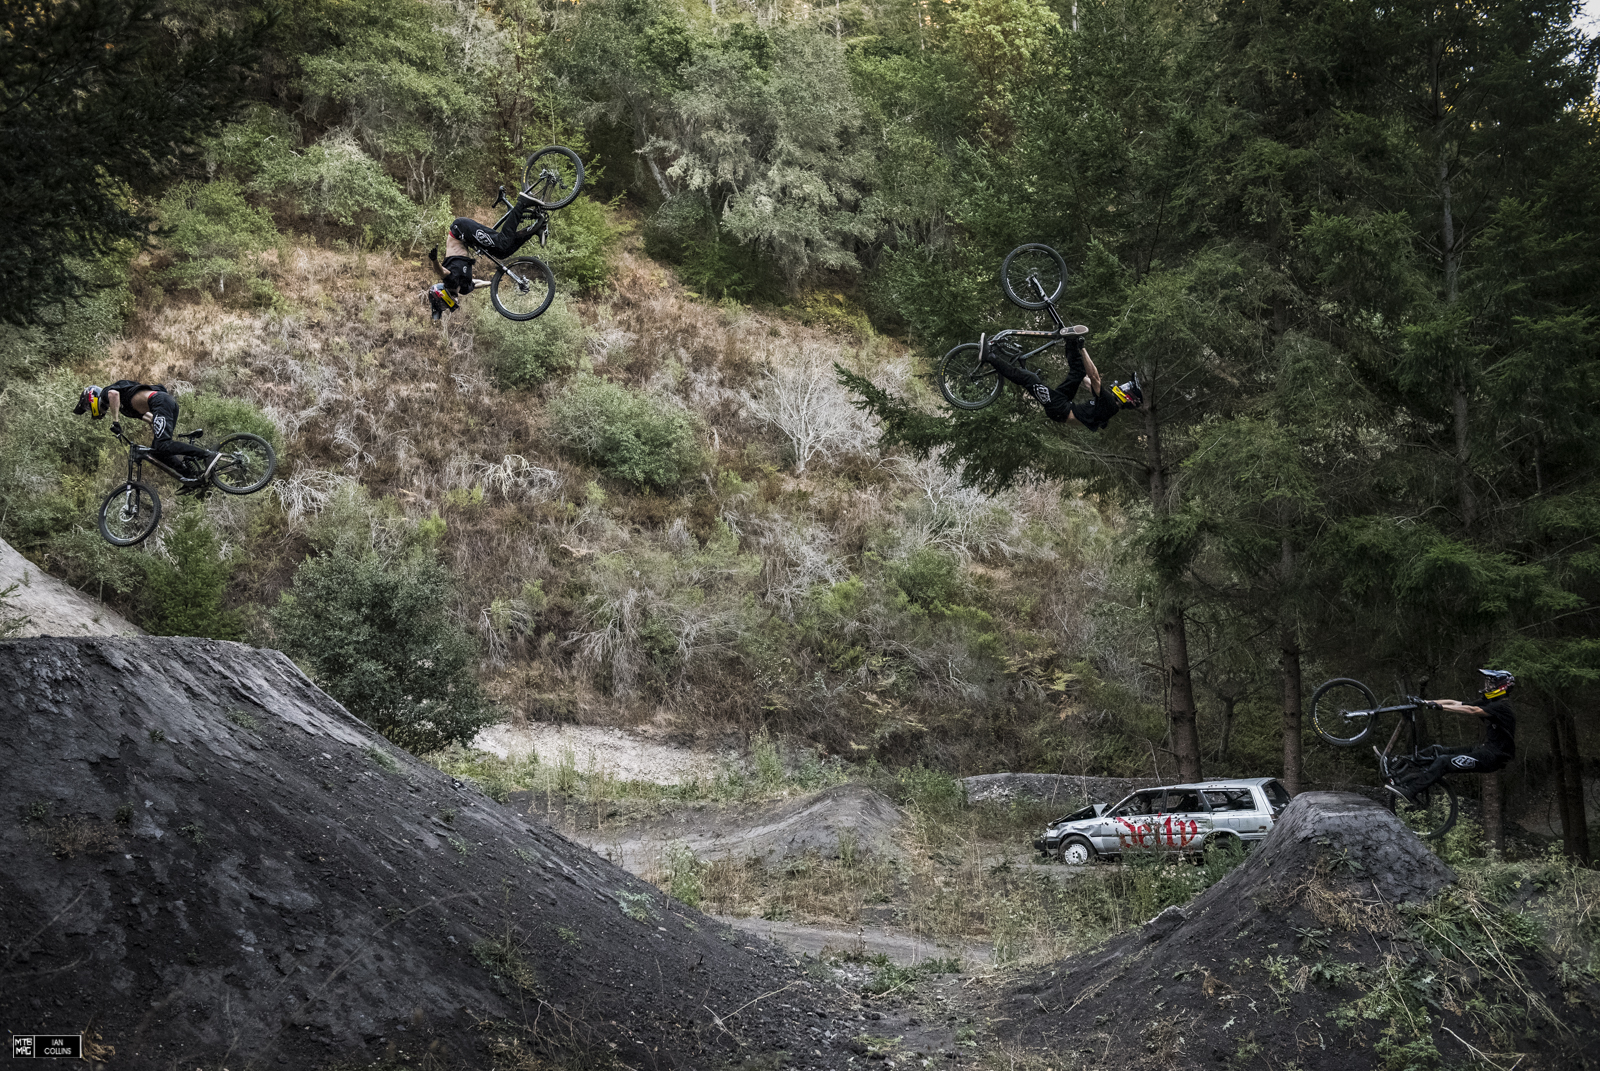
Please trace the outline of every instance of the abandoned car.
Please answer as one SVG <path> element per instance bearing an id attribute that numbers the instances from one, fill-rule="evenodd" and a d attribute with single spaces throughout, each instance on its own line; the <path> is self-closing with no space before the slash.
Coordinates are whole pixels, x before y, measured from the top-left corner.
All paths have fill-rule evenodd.
<path id="1" fill-rule="evenodd" d="M 1099 858 L 1116 858 L 1128 850 L 1169 851 L 1195 854 L 1232 845 L 1246 850 L 1267 835 L 1277 815 L 1290 800 L 1288 792 L 1276 778 L 1254 778 L 1140 789 L 1114 805 L 1092 804 L 1053 822 L 1033 846 L 1043 853 L 1058 855 L 1062 862 L 1075 865 L 1090 863 Z"/>

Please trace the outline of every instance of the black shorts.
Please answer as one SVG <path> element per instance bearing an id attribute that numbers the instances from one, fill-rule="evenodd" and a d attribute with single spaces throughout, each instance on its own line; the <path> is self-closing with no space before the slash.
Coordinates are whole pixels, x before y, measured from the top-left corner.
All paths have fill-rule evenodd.
<path id="1" fill-rule="evenodd" d="M 452 222 L 449 229 L 457 239 L 470 248 L 479 250 L 499 258 L 508 257 L 522 245 L 522 238 L 514 232 L 509 234 L 498 231 L 486 224 L 461 216 Z"/>
<path id="2" fill-rule="evenodd" d="M 191 457 L 208 460 L 211 456 L 208 451 L 187 441 L 175 439 L 174 435 L 179 417 L 179 405 L 170 393 L 159 391 L 149 394 L 147 401 L 147 407 L 152 423 L 152 454 L 163 461 L 181 468 L 181 457 Z"/>

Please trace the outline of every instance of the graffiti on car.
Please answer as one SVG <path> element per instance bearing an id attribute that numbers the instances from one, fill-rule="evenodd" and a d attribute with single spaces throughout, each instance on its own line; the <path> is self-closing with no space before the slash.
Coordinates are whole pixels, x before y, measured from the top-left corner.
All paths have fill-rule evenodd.
<path id="1" fill-rule="evenodd" d="M 1180 849 L 1199 839 L 1199 823 L 1195 820 L 1167 815 L 1159 823 L 1151 818 L 1137 821 L 1119 817 L 1114 820 L 1120 828 L 1117 832 L 1119 844 L 1122 849 L 1167 847 Z"/>

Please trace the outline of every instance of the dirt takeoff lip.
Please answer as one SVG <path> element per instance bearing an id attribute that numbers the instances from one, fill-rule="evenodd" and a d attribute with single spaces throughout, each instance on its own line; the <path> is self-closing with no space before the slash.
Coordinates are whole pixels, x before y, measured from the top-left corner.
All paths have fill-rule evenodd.
<path id="1" fill-rule="evenodd" d="M 771 944 L 734 940 L 725 928 L 539 824 L 394 748 L 314 686 L 283 654 L 236 644 L 180 638 L 42 638 L 0 643 L 0 814 L 0 844 L 8 860 L 0 881 L 0 1015 L 15 1033 L 80 1032 L 119 1070 L 195 1065 L 298 1069 L 428 1054 L 438 1067 L 482 1067 L 517 1054 L 591 1053 L 634 1065 L 699 1068 L 736 1056 L 805 1050 L 810 1066 L 844 1066 L 848 1052 L 817 1048 L 809 1029 L 831 1017 L 834 1001 Z M 774 999 L 806 1009 L 805 1020 L 773 1011 Z"/>

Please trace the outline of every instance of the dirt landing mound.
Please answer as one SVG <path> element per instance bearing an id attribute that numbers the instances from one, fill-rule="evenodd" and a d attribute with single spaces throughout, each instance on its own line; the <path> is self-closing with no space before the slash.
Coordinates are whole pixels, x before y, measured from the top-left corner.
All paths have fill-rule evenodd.
<path id="1" fill-rule="evenodd" d="M 308 682 L 282 654 L 231 644 L 175 639 L 39 639 L 0 643 L 0 851 L 0 1017 L 11 1032 L 88 1031 L 119 1069 L 364 1067 L 385 1055 L 433 1068 L 520 1066 L 514 1051 L 581 1050 L 631 1066 L 708 1068 L 732 1052 L 790 1051 L 804 1067 L 843 1064 L 845 1053 L 815 1050 L 808 1028 L 827 1024 L 833 1006 L 774 949 L 742 949 L 716 924 L 569 842 L 389 746 Z M 794 1013 L 776 1013 L 762 995 L 775 991 Z"/>
<path id="2" fill-rule="evenodd" d="M 1596 1021 L 1590 1007 L 1570 1004 L 1538 962 L 1513 981 L 1478 968 L 1507 959 L 1449 962 L 1455 950 L 1443 940 L 1444 955 L 1418 936 L 1428 921 L 1469 948 L 1473 940 L 1452 918 L 1454 874 L 1384 808 L 1353 793 L 1313 792 L 1295 798 L 1263 845 L 1243 864 L 1184 908 L 1170 908 L 1138 931 L 1112 942 L 1101 953 L 1069 959 L 1007 991 L 994 1014 L 1003 1038 L 1052 1053 L 1056 1067 L 1089 1069 L 1296 1068 L 1307 1071 L 1466 1065 L 1472 1058 L 1467 1042 L 1487 1051 L 1511 1043 L 1506 1036 L 1488 1040 L 1475 999 L 1526 1027 L 1511 1030 L 1516 1048 L 1501 1067 L 1521 1059 L 1520 1069 L 1586 1067 L 1584 1052 L 1594 1052 Z M 1479 902 L 1459 905 L 1454 917 L 1477 916 L 1493 927 L 1495 908 Z"/>

